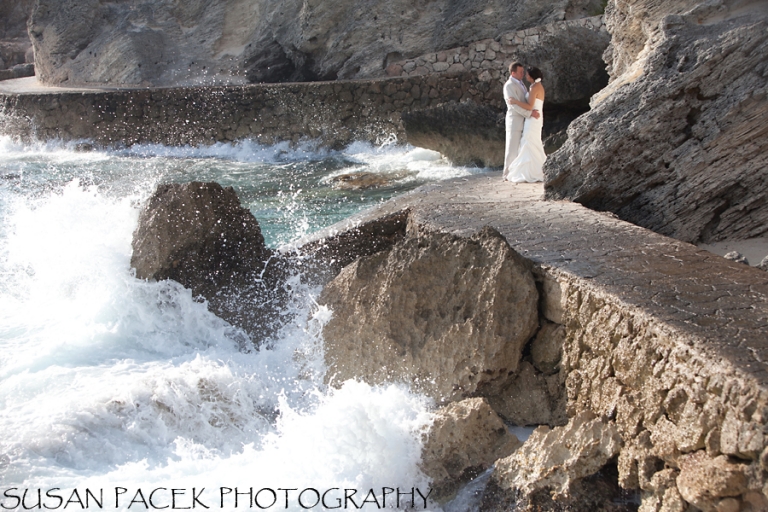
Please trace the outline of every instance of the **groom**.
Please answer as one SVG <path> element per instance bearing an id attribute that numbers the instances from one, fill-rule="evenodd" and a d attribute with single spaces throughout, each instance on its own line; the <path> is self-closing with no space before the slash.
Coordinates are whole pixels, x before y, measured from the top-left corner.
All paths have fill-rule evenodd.
<path id="1" fill-rule="evenodd" d="M 510 77 L 503 87 L 503 94 L 505 102 L 507 105 L 507 112 L 505 121 L 506 135 L 506 141 L 503 178 L 506 179 L 511 163 L 517 156 L 522 135 L 525 118 L 532 117 L 536 119 L 540 118 L 540 113 L 536 110 L 527 110 L 515 105 L 510 105 L 508 99 L 512 98 L 525 103 L 528 90 L 523 81 L 525 74 L 525 68 L 520 62 L 513 62 L 509 68 Z"/>

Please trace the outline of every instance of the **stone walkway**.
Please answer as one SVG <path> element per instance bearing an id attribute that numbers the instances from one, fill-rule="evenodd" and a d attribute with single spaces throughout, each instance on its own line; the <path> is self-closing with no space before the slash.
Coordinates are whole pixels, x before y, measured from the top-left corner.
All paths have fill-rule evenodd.
<path id="1" fill-rule="evenodd" d="M 612 296 L 626 305 L 654 318 L 676 333 L 676 338 L 706 359 L 723 363 L 742 375 L 750 377 L 764 390 L 768 384 L 768 272 L 730 261 L 695 246 L 662 236 L 618 219 L 611 214 L 592 211 L 575 203 L 543 201 L 543 184 L 512 184 L 501 181 L 500 173 L 494 172 L 425 186 L 316 234 L 311 238 L 316 239 L 407 207 L 419 223 L 462 235 L 471 234 L 487 224 L 496 228 L 518 252 L 549 271 L 565 272 Z"/>

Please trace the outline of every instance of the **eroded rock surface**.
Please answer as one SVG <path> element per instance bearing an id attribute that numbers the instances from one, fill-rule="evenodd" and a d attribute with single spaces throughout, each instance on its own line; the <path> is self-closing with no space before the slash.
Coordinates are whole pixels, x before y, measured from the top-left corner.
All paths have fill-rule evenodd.
<path id="1" fill-rule="evenodd" d="M 421 468 L 425 474 L 432 479 L 433 498 L 441 503 L 450 499 L 460 487 L 486 470 L 499 458 L 508 456 L 522 444 L 507 428 L 501 419 L 483 398 L 471 398 L 449 404 L 436 412 L 434 422 L 425 438 Z"/>
<path id="2" fill-rule="evenodd" d="M 518 368 L 522 349 L 538 328 L 538 295 L 529 264 L 513 251 L 496 231 L 488 228 L 468 238 L 421 230 L 412 225 L 409 236 L 389 250 L 354 261 L 326 286 L 318 302 L 331 308 L 334 316 L 323 329 L 328 382 L 339 383 L 351 378 L 361 379 L 373 384 L 391 381 L 404 381 L 440 402 L 455 400 L 474 395 L 497 393 Z"/>
<path id="3" fill-rule="evenodd" d="M 224 188 L 216 183 L 193 182 L 186 184 L 160 184 L 140 215 L 137 229 L 134 234 L 131 264 L 138 278 L 155 280 L 172 279 L 191 289 L 194 295 L 207 299 L 211 310 L 220 317 L 245 330 L 256 343 L 268 338 L 278 326 L 285 293 L 282 286 L 287 264 L 265 246 L 259 225 L 249 210 L 242 207 L 234 190 L 230 187 Z"/>
<path id="4" fill-rule="evenodd" d="M 601 471 L 618 454 L 623 442 L 614 424 L 604 422 L 591 413 L 585 412 L 574 416 L 566 426 L 554 428 L 538 427 L 523 446 L 510 456 L 497 461 L 490 490 L 484 500 L 482 509 L 487 511 L 496 510 L 567 510 L 573 511 L 604 510 L 614 497 L 612 493 L 622 494 L 616 485 L 612 487 L 598 479 L 586 480 Z"/>
<path id="5" fill-rule="evenodd" d="M 768 130 L 763 120 L 768 114 L 768 60 L 768 6 L 765 2 L 629 0 L 609 2 L 605 22 L 613 37 L 607 56 L 612 83 L 592 99 L 592 110 L 570 125 L 568 141 L 545 165 L 547 195 L 551 198 L 568 198 L 598 210 L 610 210 L 623 219 L 688 242 L 708 242 L 729 238 L 751 238 L 765 233 L 768 220 L 764 185 L 768 168 Z"/>
<path id="6" fill-rule="evenodd" d="M 527 361 L 522 361 L 516 374 L 496 395 L 489 397 L 489 401 L 494 408 L 505 420 L 514 425 L 525 426 L 547 425 L 554 426 L 567 424 L 566 407 L 566 395 L 563 380 L 560 375 L 546 375 L 539 372 Z"/>
<path id="7" fill-rule="evenodd" d="M 32 10 L 34 0 L 0 0 L 0 80 L 33 75 L 34 71 L 32 48 L 32 44 L 27 33 L 27 20 Z"/>
<path id="8" fill-rule="evenodd" d="M 51 84 L 81 84 L 86 83 L 148 85 L 166 85 L 200 83 L 272 82 L 381 76 L 388 63 L 428 52 L 460 46 L 480 39 L 496 37 L 502 33 L 561 20 L 593 15 L 601 8 L 599 0 L 560 0 L 509 2 L 498 0 L 476 2 L 443 0 L 417 4 L 404 0 L 383 3 L 372 0 L 343 0 L 334 2 L 217 0 L 178 2 L 171 0 L 105 3 L 82 0 L 37 0 L 30 27 L 42 81 Z"/>

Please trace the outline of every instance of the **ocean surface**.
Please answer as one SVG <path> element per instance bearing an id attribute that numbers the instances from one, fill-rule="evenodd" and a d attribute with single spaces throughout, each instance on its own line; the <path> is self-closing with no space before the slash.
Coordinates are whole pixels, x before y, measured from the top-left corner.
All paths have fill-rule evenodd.
<path id="1" fill-rule="evenodd" d="M 206 305 L 175 282 L 147 282 L 135 278 L 130 267 L 131 239 L 142 204 L 160 183 L 202 180 L 233 187 L 261 224 L 268 245 L 276 248 L 419 185 L 486 170 L 450 166 L 435 153 L 387 142 L 377 145 L 357 143 L 341 151 L 320 150 L 309 145 L 292 148 L 281 144 L 267 147 L 247 142 L 202 148 L 141 145 L 123 150 L 92 150 L 87 144 L 23 143 L 0 136 L 0 506 L 6 509 L 97 510 L 209 509 L 213 510 L 440 509 L 420 496 L 428 494 L 429 482 L 419 469 L 421 434 L 431 420 L 430 401 L 399 385 L 375 387 L 351 381 L 334 390 L 324 387 L 321 328 L 333 312 L 314 304 L 319 291 L 296 281 L 291 318 L 268 349 L 246 353 L 237 350 L 243 333 L 207 311 Z M 342 189 L 333 181 L 339 174 L 369 172 L 387 181 L 383 186 L 365 190 Z M 471 505 L 457 501 L 445 510 L 464 510 Z"/>

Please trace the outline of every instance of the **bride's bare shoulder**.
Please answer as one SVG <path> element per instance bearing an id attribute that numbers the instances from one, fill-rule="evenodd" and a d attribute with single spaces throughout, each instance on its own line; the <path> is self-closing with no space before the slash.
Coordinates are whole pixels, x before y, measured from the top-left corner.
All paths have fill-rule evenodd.
<path id="1" fill-rule="evenodd" d="M 543 100 L 545 95 L 545 92 L 544 87 L 541 82 L 537 82 L 532 85 L 530 90 L 534 95 L 534 96 Z"/>

